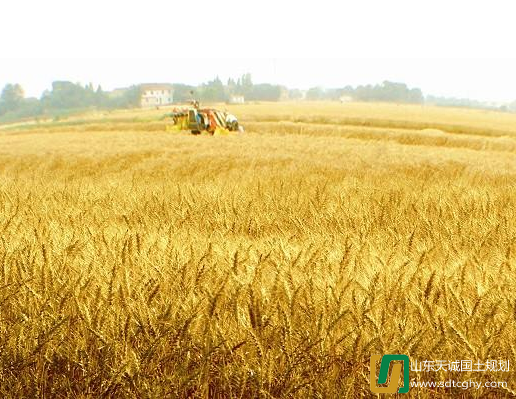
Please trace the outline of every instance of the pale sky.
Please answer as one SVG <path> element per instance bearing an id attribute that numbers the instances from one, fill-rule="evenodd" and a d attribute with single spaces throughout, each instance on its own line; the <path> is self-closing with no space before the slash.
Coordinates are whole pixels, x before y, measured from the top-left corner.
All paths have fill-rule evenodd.
<path id="1" fill-rule="evenodd" d="M 101 84 L 105 90 L 146 82 L 162 82 L 200 84 L 218 75 L 224 80 L 250 71 L 255 82 L 279 83 L 290 87 L 307 88 L 315 86 L 334 87 L 382 82 L 388 80 L 404 82 L 413 87 L 420 87 L 425 93 L 493 101 L 516 101 L 516 8 L 511 1 L 411 0 L 374 1 L 370 0 L 352 1 L 241 1 L 231 0 L 183 2 L 152 0 L 142 1 L 96 0 L 38 1 L 18 0 L 0 3 L 0 89 L 7 83 L 20 83 L 29 96 L 38 96 L 56 80 Z"/>

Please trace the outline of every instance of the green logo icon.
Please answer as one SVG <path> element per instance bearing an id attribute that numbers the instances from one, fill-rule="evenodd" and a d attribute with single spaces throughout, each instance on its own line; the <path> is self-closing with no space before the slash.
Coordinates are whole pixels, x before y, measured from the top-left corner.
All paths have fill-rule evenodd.
<path id="1" fill-rule="evenodd" d="M 390 354 L 388 355 L 372 355 L 370 362 L 370 388 L 373 393 L 386 394 L 401 393 L 407 393 L 409 390 L 409 379 L 410 361 L 408 355 L 394 354 Z M 393 365 L 392 372 L 388 385 L 384 387 L 377 385 L 382 385 L 387 383 L 387 379 L 389 372 L 390 361 L 403 361 L 403 385 L 398 389 L 402 369 L 402 365 L 398 363 Z M 378 378 L 378 384 L 376 384 L 376 378 L 377 362 L 381 359 L 380 371 Z"/>

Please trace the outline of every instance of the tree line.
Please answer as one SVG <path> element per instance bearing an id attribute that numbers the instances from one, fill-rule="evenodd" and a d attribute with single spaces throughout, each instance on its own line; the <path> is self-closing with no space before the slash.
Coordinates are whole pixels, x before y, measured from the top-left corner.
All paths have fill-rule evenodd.
<path id="1" fill-rule="evenodd" d="M 45 115 L 56 115 L 64 111 L 83 110 L 88 108 L 103 109 L 132 108 L 140 106 L 141 96 L 141 90 L 139 85 L 134 85 L 129 88 L 107 92 L 100 86 L 95 87 L 91 84 L 83 85 L 67 81 L 54 81 L 50 90 L 46 90 L 39 99 L 35 98 L 26 98 L 22 87 L 18 84 L 7 84 L 3 89 L 0 95 L 0 120 L 12 120 Z M 234 95 L 242 95 L 248 101 L 278 101 L 288 93 L 287 89 L 279 85 L 265 84 L 253 84 L 251 74 L 245 74 L 237 79 L 231 79 L 225 84 L 217 77 L 213 80 L 198 86 L 193 86 L 182 84 L 173 84 L 174 92 L 174 102 L 184 102 L 195 99 L 205 102 L 226 102 Z"/>
<path id="2" fill-rule="evenodd" d="M 409 103 L 422 104 L 425 100 L 422 91 L 418 88 L 409 88 L 406 84 L 388 81 L 384 81 L 383 83 L 375 85 L 361 85 L 356 87 L 348 86 L 343 88 L 331 89 L 326 89 L 315 87 L 308 90 L 306 94 L 306 99 L 311 100 L 337 100 L 346 97 L 356 101 L 371 102 L 386 102 Z"/>
<path id="3" fill-rule="evenodd" d="M 194 99 L 204 102 L 224 102 L 236 95 L 243 96 L 246 101 L 277 101 L 285 99 L 296 100 L 304 99 L 312 101 L 328 100 L 337 101 L 342 99 L 369 102 L 388 102 L 421 104 L 426 103 L 445 106 L 460 106 L 480 108 L 493 108 L 479 101 L 429 96 L 425 97 L 419 88 L 410 88 L 406 84 L 388 81 L 375 85 L 346 86 L 341 88 L 324 89 L 319 87 L 313 87 L 306 91 L 295 89 L 288 89 L 284 86 L 271 84 L 253 84 L 251 74 L 247 73 L 236 79 L 229 78 L 225 85 L 219 77 L 197 86 L 176 83 L 172 85 L 174 90 L 174 102 L 184 102 Z M 0 95 L 0 122 L 31 117 L 58 115 L 64 112 L 91 108 L 100 109 L 132 108 L 140 106 L 141 93 L 140 86 L 135 85 L 125 89 L 108 92 L 104 91 L 100 85 L 96 87 L 92 84 L 83 85 L 66 81 L 54 81 L 50 90 L 46 90 L 39 98 L 26 98 L 22 87 L 18 84 L 6 84 Z M 513 110 L 510 105 L 501 110 Z"/>
<path id="4" fill-rule="evenodd" d="M 286 87 L 278 85 L 268 84 L 253 84 L 251 74 L 247 73 L 236 79 L 229 78 L 225 85 L 218 76 L 213 80 L 198 86 L 190 86 L 182 84 L 174 84 L 174 100 L 178 102 L 184 102 L 192 99 L 192 97 L 203 102 L 224 102 L 229 101 L 232 96 L 243 96 L 246 101 L 277 101 L 288 98 L 288 91 Z"/>
<path id="5" fill-rule="evenodd" d="M 35 98 L 26 98 L 23 88 L 18 84 L 7 84 L 3 89 L 0 95 L 0 118 L 4 120 L 13 120 L 31 117 L 36 117 L 44 115 L 59 115 L 59 113 L 64 111 L 83 110 L 88 108 L 103 109 L 127 108 L 139 106 L 140 98 L 140 91 L 137 85 L 123 91 L 123 94 L 119 96 L 112 96 L 109 92 L 104 92 L 100 86 L 94 87 L 91 83 L 84 86 L 80 84 L 66 81 L 56 81 L 52 83 L 52 89 L 45 91 L 39 99 Z"/>

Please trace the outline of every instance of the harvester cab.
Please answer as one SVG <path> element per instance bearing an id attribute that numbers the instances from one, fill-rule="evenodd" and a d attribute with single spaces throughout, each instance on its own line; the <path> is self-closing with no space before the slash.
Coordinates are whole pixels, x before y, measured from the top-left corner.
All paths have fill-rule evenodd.
<path id="1" fill-rule="evenodd" d="M 206 127 L 204 123 L 204 121 L 201 115 L 198 111 L 197 109 L 193 108 L 188 111 L 188 128 L 192 133 L 193 134 L 200 134 Z"/>
<path id="2" fill-rule="evenodd" d="M 238 121 L 234 115 L 225 112 L 210 108 L 204 108 L 200 109 L 195 107 L 188 110 L 188 129 L 194 134 L 199 134 L 204 131 L 206 131 L 211 134 L 233 132 L 242 132 L 243 128 L 239 125 Z"/>

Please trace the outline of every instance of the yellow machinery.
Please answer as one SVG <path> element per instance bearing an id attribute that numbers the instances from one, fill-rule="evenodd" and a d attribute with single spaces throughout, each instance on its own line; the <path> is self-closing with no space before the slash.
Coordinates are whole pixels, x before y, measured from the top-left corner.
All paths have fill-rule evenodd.
<path id="1" fill-rule="evenodd" d="M 243 128 L 239 124 L 236 118 L 232 115 L 225 112 L 210 108 L 199 108 L 197 102 L 194 102 L 194 106 L 188 108 L 176 109 L 173 112 L 167 116 L 172 117 L 174 121 L 174 130 L 190 130 L 192 134 L 199 134 L 205 131 L 212 135 L 221 135 L 228 134 L 231 132 L 242 132 Z"/>

